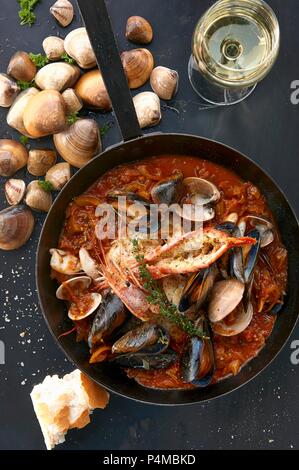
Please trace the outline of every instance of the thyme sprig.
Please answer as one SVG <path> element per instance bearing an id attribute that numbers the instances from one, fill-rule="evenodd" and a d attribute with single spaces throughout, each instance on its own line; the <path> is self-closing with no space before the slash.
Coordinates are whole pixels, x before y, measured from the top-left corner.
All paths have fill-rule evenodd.
<path id="1" fill-rule="evenodd" d="M 158 281 L 153 278 L 146 265 L 143 254 L 140 251 L 139 243 L 137 239 L 132 239 L 133 247 L 133 251 L 135 258 L 139 265 L 139 273 L 143 282 L 144 287 L 148 292 L 147 301 L 153 305 L 159 306 L 160 314 L 163 317 L 174 323 L 186 333 L 190 336 L 195 336 L 207 338 L 207 336 L 203 330 L 196 327 L 192 320 L 181 314 L 177 311 L 177 307 L 168 300 L 165 293 L 158 283 Z"/>

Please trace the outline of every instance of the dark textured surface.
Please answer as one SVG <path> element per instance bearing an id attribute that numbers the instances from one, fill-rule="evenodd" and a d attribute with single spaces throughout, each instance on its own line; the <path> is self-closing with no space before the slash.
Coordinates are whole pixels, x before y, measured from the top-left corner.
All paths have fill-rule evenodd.
<path id="1" fill-rule="evenodd" d="M 177 68 L 180 73 L 180 91 L 171 106 L 179 110 L 164 109 L 160 130 L 192 133 L 216 139 L 239 149 L 261 164 L 278 182 L 298 213 L 299 201 L 297 194 L 298 108 L 290 103 L 290 83 L 298 78 L 297 64 L 299 8 L 295 0 L 270 0 L 279 18 L 282 32 L 282 45 L 279 59 L 271 74 L 245 103 L 227 109 L 199 110 L 197 99 L 188 82 L 187 67 L 192 31 L 198 17 L 213 2 L 204 0 L 172 1 L 114 0 L 108 2 L 121 50 L 131 47 L 126 43 L 123 33 L 127 16 L 134 14 L 146 16 L 153 24 L 156 35 L 151 48 L 158 64 Z M 299 368 L 290 363 L 291 341 L 299 337 L 298 326 L 292 338 L 277 360 L 261 375 L 247 386 L 229 396 L 207 404 L 173 409 L 150 407 L 112 396 L 110 406 L 104 411 L 95 412 L 91 424 L 84 430 L 71 432 L 66 443 L 60 449 L 132 449 L 263 448 L 299 448 L 298 424 L 299 413 L 297 404 Z M 39 216 L 34 236 L 24 249 L 10 253 L 0 253 L 1 312 L 0 327 L 0 338 L 6 345 L 6 364 L 0 367 L 0 410 L 1 416 L 0 449 L 43 449 L 43 440 L 33 412 L 29 394 L 34 384 L 39 382 L 48 374 L 69 372 L 73 368 L 56 347 L 41 317 L 35 292 L 34 269 L 36 245 L 43 217 Z M 0 71 L 5 71 L 9 57 L 18 48 L 39 53 L 44 36 L 60 33 L 63 37 L 67 33 L 56 26 L 47 11 L 53 1 L 43 0 L 37 10 L 38 22 L 32 29 L 18 27 L 17 2 L 10 0 L 0 0 Z M 120 140 L 117 129 L 114 125 L 104 139 L 105 147 Z M 5 111 L 1 110 L 1 138 L 15 135 L 5 124 Z M 0 205 L 4 209 L 3 183 L 1 179 Z M 99 116 L 99 122 L 111 122 L 112 116 Z M 29 181 L 28 175 L 22 170 L 18 175 Z M 75 21 L 69 29 L 76 27 Z"/>

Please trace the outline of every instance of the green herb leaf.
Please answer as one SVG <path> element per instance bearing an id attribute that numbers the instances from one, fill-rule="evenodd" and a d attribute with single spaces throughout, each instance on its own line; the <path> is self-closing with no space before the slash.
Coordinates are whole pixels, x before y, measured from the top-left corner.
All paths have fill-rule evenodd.
<path id="1" fill-rule="evenodd" d="M 30 82 L 19 80 L 17 80 L 17 83 L 21 90 L 23 91 L 28 89 L 32 87 L 35 87 L 35 81 L 33 80 Z"/>
<path id="2" fill-rule="evenodd" d="M 107 134 L 111 127 L 111 123 L 107 123 L 103 125 L 100 129 L 100 133 L 101 137 L 103 137 Z"/>
<path id="3" fill-rule="evenodd" d="M 177 311 L 177 307 L 168 300 L 163 290 L 160 286 L 158 281 L 154 279 L 148 269 L 144 260 L 144 256 L 140 253 L 139 244 L 137 239 L 133 239 L 132 242 L 134 255 L 136 260 L 139 264 L 139 273 L 145 288 L 148 292 L 147 301 L 153 305 L 158 305 L 160 310 L 160 315 L 165 318 L 174 323 L 190 336 L 195 336 L 207 338 L 207 334 L 203 330 L 196 328 L 193 322 L 188 318 Z"/>
<path id="4" fill-rule="evenodd" d="M 25 146 L 28 144 L 29 140 L 29 138 L 27 136 L 23 135 L 21 135 L 19 139 L 21 143 Z"/>
<path id="5" fill-rule="evenodd" d="M 33 11 L 36 6 L 39 2 L 41 0 L 18 0 L 18 2 L 20 6 L 19 14 L 20 22 L 21 25 L 27 25 L 27 23 L 30 27 L 35 23 L 36 19 L 36 15 Z"/>
<path id="6" fill-rule="evenodd" d="M 68 124 L 72 125 L 73 124 L 80 119 L 79 114 L 80 113 L 76 112 L 74 113 L 70 113 L 72 114 L 68 115 L 67 120 Z"/>
<path id="7" fill-rule="evenodd" d="M 38 183 L 41 188 L 45 191 L 47 192 L 51 192 L 55 189 L 54 188 L 51 182 L 44 180 L 40 180 Z"/>
<path id="8" fill-rule="evenodd" d="M 61 59 L 68 63 L 72 65 L 75 64 L 75 60 L 66 53 L 64 53 L 61 57 Z"/>
<path id="9" fill-rule="evenodd" d="M 46 56 L 40 53 L 39 54 L 29 53 L 29 56 L 31 60 L 36 66 L 36 67 L 41 68 L 48 64 L 49 60 Z"/>

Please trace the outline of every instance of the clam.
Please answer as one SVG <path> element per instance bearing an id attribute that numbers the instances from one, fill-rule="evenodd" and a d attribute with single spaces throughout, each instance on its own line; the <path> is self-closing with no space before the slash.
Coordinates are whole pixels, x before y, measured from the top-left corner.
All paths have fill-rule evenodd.
<path id="1" fill-rule="evenodd" d="M 113 344 L 112 349 L 112 354 L 124 354 L 141 352 L 145 354 L 154 354 L 163 353 L 168 348 L 170 340 L 169 336 L 166 331 L 157 325 L 146 322 L 128 332 Z"/>
<path id="2" fill-rule="evenodd" d="M 62 56 L 65 52 L 64 45 L 64 40 L 56 36 L 50 36 L 46 38 L 45 38 L 42 44 L 45 53 L 48 59 L 53 61 L 58 60 L 60 60 Z"/>
<path id="3" fill-rule="evenodd" d="M 151 127 L 157 125 L 161 121 L 161 117 L 160 99 L 155 93 L 151 92 L 142 92 L 135 96 L 133 100 L 139 124 L 141 128 Z"/>
<path id="4" fill-rule="evenodd" d="M 44 190 L 40 185 L 38 180 L 33 181 L 28 185 L 25 197 L 25 202 L 31 209 L 42 212 L 48 212 L 53 202 L 51 193 Z"/>
<path id="5" fill-rule="evenodd" d="M 78 95 L 81 99 L 86 107 L 90 108 L 99 109 L 105 111 L 111 111 L 111 102 L 100 71 L 96 69 L 86 73 L 80 78 L 76 85 L 75 90 Z"/>
<path id="6" fill-rule="evenodd" d="M 126 38 L 130 41 L 139 44 L 148 44 L 152 41 L 153 37 L 153 30 L 151 24 L 144 18 L 140 16 L 132 16 L 128 18 L 126 28 Z"/>
<path id="7" fill-rule="evenodd" d="M 170 100 L 174 97 L 177 92 L 178 88 L 178 83 L 179 77 L 177 72 L 166 67 L 159 66 L 159 67 L 154 68 L 151 74 L 150 79 L 151 86 L 153 90 L 161 99 L 166 100 Z"/>
<path id="8" fill-rule="evenodd" d="M 263 248 L 271 244 L 274 240 L 274 227 L 272 223 L 268 220 L 262 217 L 260 217 L 252 215 L 248 215 L 243 218 L 240 222 L 241 223 L 244 221 L 246 224 L 256 229 L 260 234 L 260 247 Z"/>
<path id="9" fill-rule="evenodd" d="M 74 89 L 70 88 L 67 88 L 62 94 L 62 96 L 66 104 L 67 112 L 68 116 L 69 115 L 73 113 L 77 113 L 81 110 L 83 106 L 83 102 Z"/>
<path id="10" fill-rule="evenodd" d="M 77 121 L 65 131 L 54 135 L 54 143 L 57 150 L 64 160 L 76 167 L 79 168 L 83 166 L 92 158 L 100 152 L 101 148 L 101 143 L 99 129 L 96 121 L 89 119 L 81 119 Z"/>
<path id="11" fill-rule="evenodd" d="M 57 0 L 50 9 L 50 12 L 56 20 L 61 26 L 66 27 L 73 21 L 74 15 L 74 9 L 72 3 L 68 0 Z"/>
<path id="12" fill-rule="evenodd" d="M 82 271 L 80 260 L 75 256 L 62 250 L 56 249 L 51 249 L 50 252 L 51 256 L 50 265 L 53 270 L 59 273 L 67 275 L 73 275 L 77 274 Z"/>
<path id="13" fill-rule="evenodd" d="M 219 322 L 229 315 L 240 303 L 242 301 L 245 290 L 245 285 L 236 279 L 230 279 L 221 281 L 215 283 L 212 291 L 209 305 L 208 312 L 209 320 L 213 323 Z"/>
<path id="14" fill-rule="evenodd" d="M 54 190 L 57 191 L 61 190 L 65 185 L 71 178 L 71 167 L 68 162 L 63 162 L 55 165 L 48 170 L 45 177 L 45 180 L 50 182 L 52 185 Z"/>
<path id="15" fill-rule="evenodd" d="M 88 276 L 95 280 L 99 279 L 101 277 L 101 273 L 99 269 L 99 267 L 94 259 L 90 256 L 89 252 L 85 248 L 81 248 L 79 252 L 79 256 L 82 269 Z"/>
<path id="16" fill-rule="evenodd" d="M 243 332 L 250 324 L 252 320 L 253 316 L 253 307 L 251 303 L 249 303 L 246 309 L 242 301 L 234 310 L 233 312 L 221 321 L 213 324 L 213 331 L 217 334 L 223 336 L 234 336 L 239 334 Z"/>
<path id="17" fill-rule="evenodd" d="M 15 206 L 21 202 L 24 196 L 26 189 L 26 185 L 24 181 L 20 179 L 9 179 L 5 184 L 4 189 L 5 195 L 9 205 Z"/>
<path id="18" fill-rule="evenodd" d="M 168 350 L 161 354 L 150 354 L 139 352 L 141 353 L 126 354 L 118 355 L 110 359 L 110 363 L 115 364 L 121 367 L 127 368 L 147 370 L 157 370 L 166 369 L 178 361 L 178 354 L 172 350 Z"/>
<path id="19" fill-rule="evenodd" d="M 123 65 L 128 81 L 129 86 L 132 90 L 140 87 L 146 83 L 150 77 L 152 71 L 154 66 L 154 60 L 152 55 L 150 51 L 141 47 L 140 49 L 135 49 L 128 51 L 123 52 L 121 55 Z"/>
<path id="20" fill-rule="evenodd" d="M 4 139 L 0 139 L 0 176 L 8 177 L 12 176 L 20 169 L 24 167 L 27 163 L 29 154 L 25 146 L 18 142 L 14 140 Z"/>
<path id="21" fill-rule="evenodd" d="M 114 331 L 122 325 L 125 321 L 127 317 L 127 313 L 126 309 L 124 305 L 119 298 L 119 297 L 112 293 L 108 293 L 104 298 L 96 313 L 89 333 L 88 342 L 90 348 L 94 348 L 96 346 L 104 340 L 108 339 Z"/>
<path id="22" fill-rule="evenodd" d="M 170 177 L 160 181 L 152 188 L 151 192 L 151 196 L 155 204 L 165 204 L 170 205 L 176 203 L 180 198 L 182 192 L 183 184 L 183 174 L 179 172 Z"/>
<path id="23" fill-rule="evenodd" d="M 53 90 L 62 91 L 67 88 L 72 87 L 76 83 L 80 76 L 80 71 L 78 67 L 74 65 L 69 64 L 65 62 L 56 62 L 47 65 L 39 70 L 35 78 L 35 82 L 38 87 L 43 90 Z"/>
<path id="24" fill-rule="evenodd" d="M 14 54 L 10 60 L 7 70 L 7 74 L 17 80 L 25 81 L 30 83 L 34 78 L 37 72 L 37 67 L 32 61 L 27 53 L 23 51 L 19 51 Z"/>
<path id="25" fill-rule="evenodd" d="M 62 132 L 67 126 L 66 106 L 63 98 L 57 90 L 44 90 L 29 99 L 24 111 L 23 118 L 24 125 L 27 131 L 32 138 L 38 138 Z"/>
<path id="26" fill-rule="evenodd" d="M 10 207 L 0 212 L 0 249 L 5 250 L 11 250 L 18 249 L 26 243 L 32 234 L 34 226 L 34 218 L 29 208 L 23 205 L 19 205 Z"/>
<path id="27" fill-rule="evenodd" d="M 183 183 L 185 192 L 188 197 L 188 201 L 195 205 L 202 205 L 202 206 L 218 202 L 221 196 L 219 190 L 214 184 L 207 180 L 201 178 L 193 177 L 189 177 L 184 179 Z"/>
<path id="28" fill-rule="evenodd" d="M 65 282 L 57 289 L 56 296 L 59 300 L 63 300 L 69 303 L 68 315 L 71 320 L 75 321 L 79 321 L 89 316 L 97 310 L 102 301 L 102 296 L 97 293 L 90 293 L 88 289 L 91 283 L 91 278 L 84 276 L 76 277 Z"/>
<path id="29" fill-rule="evenodd" d="M 8 113 L 7 117 L 7 121 L 8 125 L 17 130 L 24 135 L 30 136 L 25 127 L 23 117 L 24 119 L 24 112 L 27 105 L 31 97 L 38 95 L 39 91 L 34 87 L 29 87 L 31 88 L 25 90 L 20 93 L 12 105 Z"/>
<path id="30" fill-rule="evenodd" d="M 67 54 L 75 60 L 80 67 L 84 69 L 88 69 L 92 68 L 96 66 L 96 58 L 91 45 L 86 29 L 84 27 L 78 28 L 70 32 L 66 37 L 64 43 L 65 50 Z"/>
<path id="31" fill-rule="evenodd" d="M 35 176 L 44 176 L 47 172 L 56 162 L 57 156 L 55 151 L 48 149 L 37 149 L 29 151 L 29 156 L 28 160 L 27 167 L 29 173 Z"/>
<path id="32" fill-rule="evenodd" d="M 20 91 L 20 88 L 16 82 L 16 81 L 11 78 L 7 75 L 3 73 L 0 73 L 0 107 L 10 107 Z"/>

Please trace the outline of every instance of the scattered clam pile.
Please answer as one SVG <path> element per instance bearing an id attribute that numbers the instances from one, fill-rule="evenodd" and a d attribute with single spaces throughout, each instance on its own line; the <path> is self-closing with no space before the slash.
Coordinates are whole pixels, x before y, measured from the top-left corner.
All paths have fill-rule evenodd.
<path id="1" fill-rule="evenodd" d="M 0 139 L 0 176 L 8 178 L 5 184 L 5 196 L 10 207 L 0 213 L 0 248 L 5 250 L 16 249 L 25 244 L 30 237 L 34 226 L 34 219 L 30 209 L 46 213 L 52 205 L 52 191 L 60 191 L 71 177 L 71 166 L 79 169 L 102 150 L 100 128 L 95 120 L 77 115 L 83 107 L 89 110 L 107 112 L 111 111 L 112 107 L 101 73 L 96 66 L 96 59 L 85 28 L 81 27 L 70 32 L 64 39 L 54 36 L 46 37 L 42 44 L 45 56 L 41 56 L 42 63 L 35 60 L 32 54 L 22 51 L 16 52 L 10 59 L 6 73 L 0 73 L 0 107 L 9 108 L 7 116 L 8 125 L 21 133 L 20 140 Z M 161 119 L 160 99 L 169 100 L 176 94 L 178 86 L 178 72 L 160 66 L 155 68 L 153 55 L 148 49 L 142 47 L 122 52 L 121 58 L 130 88 L 137 89 L 149 81 L 153 90 L 136 94 L 133 100 L 141 128 L 157 125 Z M 149 22 L 141 17 L 133 16 L 128 19 L 126 29 L 126 39 L 143 47 L 153 40 L 153 29 Z M 49 11 L 63 28 L 67 26 L 73 21 L 74 11 L 72 4 L 67 0 L 58 0 Z M 28 146 L 28 139 L 38 139 L 52 135 L 55 149 L 43 148 L 33 149 L 32 141 Z M 27 186 L 23 180 L 14 177 L 17 172 L 26 166 L 29 173 L 37 178 Z M 65 161 L 57 162 L 58 155 Z M 44 181 L 39 181 L 39 177 L 44 177 Z"/>

